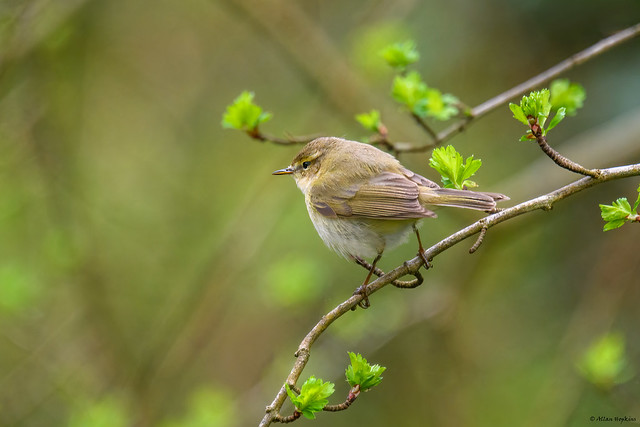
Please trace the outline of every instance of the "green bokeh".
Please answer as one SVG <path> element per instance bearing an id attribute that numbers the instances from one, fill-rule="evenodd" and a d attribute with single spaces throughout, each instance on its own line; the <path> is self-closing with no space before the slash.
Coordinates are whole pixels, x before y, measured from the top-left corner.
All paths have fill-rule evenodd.
<path id="1" fill-rule="evenodd" d="M 378 109 L 392 141 L 427 144 L 430 140 L 389 94 L 394 74 L 379 53 L 389 43 L 414 40 L 421 59 L 410 66 L 428 85 L 473 107 L 544 70 L 615 31 L 635 23 L 640 7 L 636 0 L 488 2 L 303 2 L 82 0 L 70 2 L 0 1 L 0 426 L 134 425 L 139 426 L 256 425 L 290 371 L 295 350 L 309 330 L 325 313 L 352 295 L 367 271 L 327 250 L 308 217 L 303 197 L 291 179 L 270 174 L 288 165 L 300 148 L 262 143 L 219 124 L 228 104 L 245 90 L 256 93 L 255 102 L 274 116 L 259 129 L 273 135 L 333 135 L 355 139 L 368 134 L 353 118 L 359 113 Z M 421 287 L 409 291 L 388 287 L 370 297 L 372 308 L 348 313 L 315 342 L 303 378 L 313 375 L 336 383 L 336 402 L 349 390 L 344 380 L 347 350 L 387 367 L 382 385 L 363 395 L 347 412 L 318 414 L 315 426 L 391 425 L 482 426 L 511 425 L 576 425 L 574 418 L 605 407 L 640 418 L 640 384 L 632 379 L 601 393 L 574 366 L 598 332 L 613 326 L 625 336 L 626 363 L 637 373 L 640 317 L 638 230 L 636 223 L 603 234 L 598 204 L 625 197 L 634 202 L 639 180 L 628 179 L 597 186 L 558 204 L 551 212 L 534 212 L 489 230 L 481 249 L 469 256 L 467 241 L 436 258 Z M 550 145 L 588 168 L 638 162 L 640 39 L 633 40 L 573 69 L 565 76 L 587 90 L 584 106 L 550 133 Z M 516 144 L 522 128 L 505 106 L 483 117 L 449 142 L 462 154 L 484 160 L 476 180 L 482 190 L 504 193 L 515 203 L 551 191 L 577 178 L 542 156 L 535 144 Z M 420 228 L 424 244 L 430 245 L 482 217 L 482 213 L 442 208 Z M 405 245 L 383 255 L 379 267 L 388 272 L 418 252 L 414 237 Z M 429 153 L 400 155 L 403 165 L 436 182 L 441 178 L 428 166 Z M 438 132 L 449 125 L 426 118 Z"/>

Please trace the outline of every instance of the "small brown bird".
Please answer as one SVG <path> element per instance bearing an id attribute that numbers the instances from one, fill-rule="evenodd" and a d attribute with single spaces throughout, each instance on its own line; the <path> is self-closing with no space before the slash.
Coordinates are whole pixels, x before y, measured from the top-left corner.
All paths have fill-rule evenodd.
<path id="1" fill-rule="evenodd" d="M 310 218 L 321 238 L 329 248 L 348 258 L 374 258 L 371 269 L 362 286 L 356 291 L 364 294 L 364 306 L 368 306 L 366 288 L 377 263 L 386 249 L 391 249 L 405 242 L 409 233 L 415 231 L 419 245 L 419 253 L 427 264 L 416 224 L 423 218 L 435 218 L 436 214 L 425 206 L 447 206 L 479 210 L 489 212 L 495 210 L 496 202 L 509 199 L 501 194 L 442 188 L 437 184 L 405 168 L 393 156 L 370 145 L 334 137 L 320 137 L 306 144 L 287 168 L 274 171 L 274 175 L 291 174 L 305 196 L 305 201 Z"/>

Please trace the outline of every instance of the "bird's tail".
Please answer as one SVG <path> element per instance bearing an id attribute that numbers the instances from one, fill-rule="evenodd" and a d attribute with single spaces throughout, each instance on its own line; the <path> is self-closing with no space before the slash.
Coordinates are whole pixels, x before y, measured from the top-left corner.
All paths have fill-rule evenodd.
<path id="1" fill-rule="evenodd" d="M 445 206 L 472 209 L 484 211 L 493 211 L 496 207 L 496 202 L 508 200 L 510 198 L 500 193 L 479 192 L 446 188 L 430 188 L 422 187 L 420 195 L 420 203 L 428 205 Z"/>

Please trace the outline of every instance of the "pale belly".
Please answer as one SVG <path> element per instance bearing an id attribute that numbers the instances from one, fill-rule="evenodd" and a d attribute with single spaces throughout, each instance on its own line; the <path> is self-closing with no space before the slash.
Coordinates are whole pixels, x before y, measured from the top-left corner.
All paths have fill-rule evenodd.
<path id="1" fill-rule="evenodd" d="M 412 231 L 412 225 L 416 223 L 416 219 L 402 220 L 378 220 L 361 218 L 357 219 L 337 218 L 327 218 L 309 208 L 309 215 L 319 235 L 327 246 L 344 257 L 355 256 L 370 259 L 374 258 L 383 251 L 391 249 L 405 242 Z"/>

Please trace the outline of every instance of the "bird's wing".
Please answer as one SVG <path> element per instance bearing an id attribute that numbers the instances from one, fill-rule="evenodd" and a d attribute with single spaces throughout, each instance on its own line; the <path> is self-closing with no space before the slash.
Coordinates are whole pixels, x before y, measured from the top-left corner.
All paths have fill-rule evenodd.
<path id="1" fill-rule="evenodd" d="M 403 167 L 402 173 L 405 177 L 419 185 L 424 187 L 433 188 L 440 188 L 440 186 L 434 182 Z"/>
<path id="2" fill-rule="evenodd" d="M 417 219 L 427 217 L 436 217 L 435 213 L 423 207 L 419 202 L 420 188 L 418 182 L 424 181 L 431 182 L 411 172 L 411 176 L 390 172 L 383 172 L 372 178 L 352 185 L 346 188 L 342 189 L 316 187 L 312 189 L 309 198 L 310 202 L 321 215 L 328 217 L 355 217 L 375 219 Z"/>

